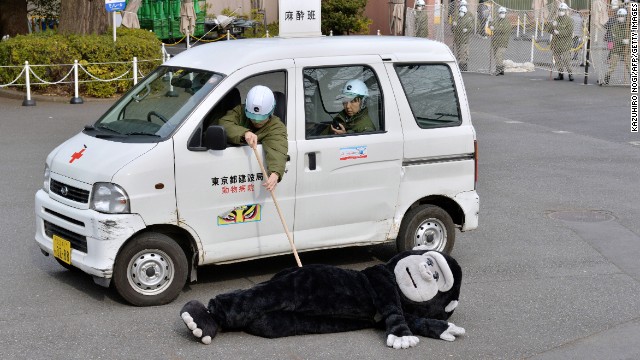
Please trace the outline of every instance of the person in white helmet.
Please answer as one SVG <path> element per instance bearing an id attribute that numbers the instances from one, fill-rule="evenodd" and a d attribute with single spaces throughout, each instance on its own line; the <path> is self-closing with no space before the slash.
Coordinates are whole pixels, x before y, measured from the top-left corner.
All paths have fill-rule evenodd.
<path id="1" fill-rule="evenodd" d="M 415 36 L 419 37 L 428 38 L 428 11 L 424 9 L 425 5 L 425 0 L 416 0 L 415 5 L 415 12 L 414 10 L 415 18 Z"/>
<path id="2" fill-rule="evenodd" d="M 500 7 L 498 11 L 498 19 L 489 22 L 489 27 L 492 31 L 491 42 L 492 54 L 495 61 L 496 70 L 495 75 L 504 75 L 504 55 L 508 45 L 512 30 L 510 22 L 506 18 L 506 13 L 507 11 L 505 7 Z"/>
<path id="3" fill-rule="evenodd" d="M 621 59 L 624 60 L 624 72 L 627 77 L 630 75 L 630 60 L 629 56 L 630 52 L 629 49 L 630 39 L 630 28 L 627 24 L 627 17 L 628 13 L 625 8 L 619 8 L 616 13 L 616 22 L 611 29 L 611 40 L 613 44 L 611 48 L 609 62 L 609 66 L 604 78 L 604 83 L 605 85 L 609 84 L 611 76 Z"/>
<path id="4" fill-rule="evenodd" d="M 562 2 L 559 6 L 556 20 L 555 20 L 548 24 L 552 37 L 550 46 L 557 65 L 558 75 L 554 80 L 563 80 L 564 78 L 563 72 L 567 71 L 570 82 L 574 80 L 570 61 L 570 54 L 572 42 L 573 28 L 573 19 L 567 14 L 569 9 L 568 5 Z"/>
<path id="5" fill-rule="evenodd" d="M 225 128 L 228 142 L 235 145 L 247 144 L 254 149 L 258 143 L 262 144 L 266 154 L 266 169 L 269 174 L 264 174 L 266 179 L 263 185 L 270 191 L 274 190 L 278 182 L 282 180 L 284 174 L 288 150 L 287 129 L 280 119 L 272 113 L 276 107 L 274 93 L 266 86 L 256 85 L 248 92 L 245 104 L 241 104 L 230 110 L 219 120 L 219 124 Z"/>
<path id="6" fill-rule="evenodd" d="M 469 39 L 474 27 L 474 17 L 468 12 L 467 7 L 463 5 L 459 9 L 458 15 L 452 23 L 452 29 L 454 36 L 454 53 L 459 63 L 460 71 L 467 71 L 468 67 L 469 51 Z"/>
<path id="7" fill-rule="evenodd" d="M 478 33 L 481 37 L 486 38 L 488 34 L 485 29 L 490 17 L 491 12 L 489 8 L 483 0 L 480 0 L 477 9 L 478 29 Z"/>
<path id="8" fill-rule="evenodd" d="M 366 106 L 366 101 L 369 94 L 366 84 L 362 80 L 354 79 L 347 82 L 344 86 L 340 94 L 336 97 L 337 101 L 341 102 L 343 106 L 343 110 L 339 112 L 333 120 L 332 124 L 328 126 L 322 135 L 332 134 L 339 135 L 349 133 L 357 133 L 371 131 L 375 131 L 376 129 L 369 115 Z"/>

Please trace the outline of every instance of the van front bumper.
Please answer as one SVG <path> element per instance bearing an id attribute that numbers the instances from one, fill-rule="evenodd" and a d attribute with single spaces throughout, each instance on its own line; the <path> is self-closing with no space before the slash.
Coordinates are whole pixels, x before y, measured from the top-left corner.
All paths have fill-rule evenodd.
<path id="1" fill-rule="evenodd" d="M 35 240 L 44 253 L 53 254 L 53 234 L 71 242 L 71 265 L 93 276 L 97 283 L 104 286 L 108 285 L 113 273 L 113 268 L 116 257 L 123 244 L 133 235 L 146 227 L 144 222 L 138 214 L 105 214 L 86 209 L 78 209 L 61 203 L 51 199 L 46 191 L 39 190 L 35 196 L 36 231 Z"/>

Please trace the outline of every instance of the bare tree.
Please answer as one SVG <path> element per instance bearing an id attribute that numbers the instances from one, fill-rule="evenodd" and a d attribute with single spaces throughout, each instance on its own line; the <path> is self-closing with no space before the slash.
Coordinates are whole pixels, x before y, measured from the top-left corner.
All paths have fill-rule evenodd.
<path id="1" fill-rule="evenodd" d="M 0 37 L 7 35 L 14 36 L 20 34 L 28 34 L 27 11 L 27 2 L 24 0 L 0 0 Z"/>
<path id="2" fill-rule="evenodd" d="M 108 32 L 109 22 L 109 17 L 106 11 L 104 0 L 66 0 L 61 2 L 59 32 L 65 34 L 102 34 Z"/>

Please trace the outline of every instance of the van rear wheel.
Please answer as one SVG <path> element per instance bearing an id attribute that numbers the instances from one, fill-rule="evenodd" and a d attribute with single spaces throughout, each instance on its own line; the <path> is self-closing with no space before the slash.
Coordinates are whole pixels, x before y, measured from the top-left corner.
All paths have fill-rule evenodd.
<path id="1" fill-rule="evenodd" d="M 439 251 L 448 254 L 452 251 L 455 240 L 455 229 L 453 221 L 448 213 L 440 207 L 433 205 L 421 205 L 410 210 L 405 216 L 402 222 L 396 242 L 398 251 L 412 250 L 415 246 L 424 246 L 426 249 Z"/>
<path id="2" fill-rule="evenodd" d="M 174 300 L 179 294 L 186 282 L 188 265 L 186 255 L 180 246 L 172 239 L 166 235 L 158 233 L 142 233 L 127 243 L 120 252 L 115 262 L 113 279 L 116 290 L 126 301 L 137 306 L 148 306 L 165 304 Z"/>

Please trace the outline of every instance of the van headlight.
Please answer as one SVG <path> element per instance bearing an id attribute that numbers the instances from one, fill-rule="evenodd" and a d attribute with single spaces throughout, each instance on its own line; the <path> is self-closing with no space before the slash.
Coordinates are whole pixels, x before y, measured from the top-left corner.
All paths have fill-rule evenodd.
<path id="1" fill-rule="evenodd" d="M 48 165 L 46 164 L 45 163 L 44 173 L 43 190 L 47 193 L 49 193 L 50 177 L 50 169 Z"/>
<path id="2" fill-rule="evenodd" d="M 95 183 L 93 187 L 91 200 L 90 203 L 90 208 L 96 211 L 104 213 L 129 213 L 130 211 L 129 197 L 123 188 L 115 184 L 109 183 Z"/>

